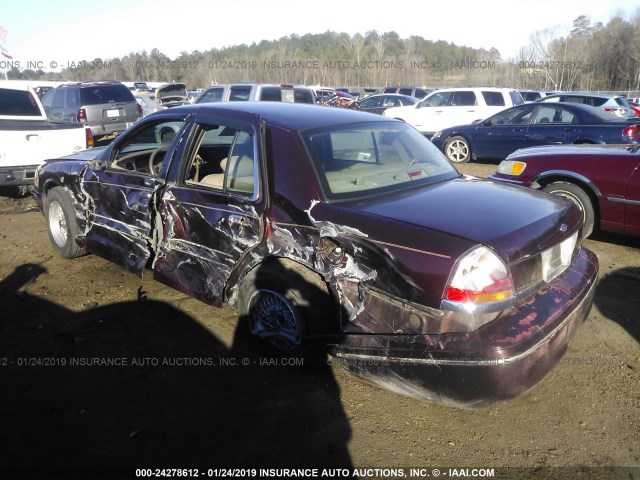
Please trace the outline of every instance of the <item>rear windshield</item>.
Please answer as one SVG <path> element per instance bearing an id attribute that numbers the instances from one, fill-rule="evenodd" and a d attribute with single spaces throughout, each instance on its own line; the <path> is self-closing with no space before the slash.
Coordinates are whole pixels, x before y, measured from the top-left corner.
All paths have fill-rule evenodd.
<path id="1" fill-rule="evenodd" d="M 302 135 L 312 159 L 320 182 L 328 199 L 350 199 L 426 185 L 457 177 L 458 173 L 435 146 L 415 129 L 407 124 L 398 122 L 373 122 L 362 124 L 337 125 L 305 132 Z"/>
<path id="2" fill-rule="evenodd" d="M 42 114 L 33 96 L 29 91 L 25 91 L 0 88 L 0 115 L 7 116 L 42 117 Z"/>
<path id="3" fill-rule="evenodd" d="M 123 85 L 96 85 L 94 86 L 85 86 L 81 88 L 82 104 L 85 105 L 94 105 L 112 103 L 118 103 L 122 102 L 135 101 L 133 95 L 129 89 Z"/>

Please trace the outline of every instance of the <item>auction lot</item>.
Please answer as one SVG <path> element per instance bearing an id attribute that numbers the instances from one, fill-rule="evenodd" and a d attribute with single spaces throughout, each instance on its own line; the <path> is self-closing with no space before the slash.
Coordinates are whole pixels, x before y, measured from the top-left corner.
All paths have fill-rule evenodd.
<path id="1" fill-rule="evenodd" d="M 514 400 L 486 409 L 462 410 L 405 398 L 346 376 L 336 365 L 310 366 L 298 358 L 275 358 L 268 353 L 250 350 L 236 333 L 236 311 L 230 307 L 216 309 L 189 298 L 153 280 L 150 275 L 139 278 L 92 254 L 70 261 L 53 256 L 43 219 L 31 198 L 17 198 L 4 191 L 0 197 L 0 290 L 3 312 L 0 322 L 0 380 L 3 391 L 0 412 L 4 439 L 0 457 L 0 478 L 10 477 L 6 469 L 26 475 L 27 467 L 56 468 L 82 479 L 109 468 L 124 469 L 133 477 L 137 468 L 304 468 L 388 469 L 401 468 L 479 468 L 518 467 L 509 471 L 513 478 L 640 478 L 640 239 L 599 234 L 585 242 L 600 258 L 600 278 L 592 311 L 575 336 L 561 363 L 537 386 Z M 496 165 L 471 163 L 458 167 L 464 173 L 486 176 Z"/>

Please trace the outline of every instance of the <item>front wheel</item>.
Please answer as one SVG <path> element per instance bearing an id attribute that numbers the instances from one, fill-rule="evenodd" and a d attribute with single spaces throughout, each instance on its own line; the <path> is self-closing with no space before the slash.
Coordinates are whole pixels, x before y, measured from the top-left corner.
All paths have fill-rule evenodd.
<path id="1" fill-rule="evenodd" d="M 46 194 L 44 201 L 44 211 L 49 239 L 53 247 L 57 254 L 65 258 L 75 258 L 83 255 L 87 252 L 76 243 L 76 238 L 79 233 L 79 229 L 70 195 L 62 187 L 55 187 Z"/>
<path id="2" fill-rule="evenodd" d="M 583 216 L 583 238 L 589 237 L 592 233 L 594 228 L 595 216 L 594 208 L 590 197 L 587 192 L 580 187 L 572 183 L 564 182 L 554 182 L 543 188 L 543 191 L 561 196 L 571 201 L 581 209 Z"/>
<path id="3" fill-rule="evenodd" d="M 315 273 L 296 263 L 279 260 L 261 264 L 248 273 L 241 285 L 238 294 L 238 311 L 240 319 L 254 339 L 276 351 L 307 354 L 310 346 L 309 338 L 329 333 L 332 321 L 336 316 L 333 307 L 334 303 L 326 286 Z"/>
<path id="4" fill-rule="evenodd" d="M 467 140 L 461 136 L 454 136 L 446 141 L 444 148 L 444 153 L 448 160 L 454 163 L 467 163 L 471 158 L 471 149 Z"/>

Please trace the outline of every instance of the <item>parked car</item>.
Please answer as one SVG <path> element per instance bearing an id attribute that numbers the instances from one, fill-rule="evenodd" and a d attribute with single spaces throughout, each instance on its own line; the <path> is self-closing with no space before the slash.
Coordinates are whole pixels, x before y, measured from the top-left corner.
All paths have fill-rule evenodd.
<path id="1" fill-rule="evenodd" d="M 191 105 L 164 110 L 145 118 L 107 147 L 54 160 L 39 168 L 33 191 L 44 216 L 54 251 L 69 258 L 91 252 L 104 257 L 141 276 L 147 265 L 156 279 L 212 305 L 236 304 L 242 329 L 283 354 L 303 353 L 321 340 L 335 360 L 350 372 L 401 393 L 454 405 L 477 406 L 512 397 L 538 382 L 556 363 L 591 306 L 598 267 L 597 257 L 580 244 L 582 214 L 575 204 L 554 196 L 460 175 L 428 140 L 407 124 L 359 111 L 275 102 L 234 102 Z"/>
<path id="2" fill-rule="evenodd" d="M 155 101 L 160 105 L 164 107 L 169 108 L 184 105 L 190 103 L 190 101 L 185 83 L 169 83 L 157 87 L 154 94 Z"/>
<path id="3" fill-rule="evenodd" d="M 511 155 L 499 165 L 497 171 L 489 178 L 503 182 L 542 190 L 562 196 L 572 201 L 582 209 L 584 223 L 583 232 L 586 237 L 595 229 L 640 236 L 640 145 L 609 145 L 605 146 L 579 145 L 577 146 L 543 147 L 523 149 Z"/>
<path id="4" fill-rule="evenodd" d="M 45 93 L 41 100 L 48 118 L 54 122 L 78 122 L 83 123 L 90 127 L 95 141 L 99 140 L 106 136 L 115 136 L 121 133 L 142 117 L 143 113 L 130 90 L 120 82 L 89 82 L 83 83 L 63 84 Z"/>
<path id="5" fill-rule="evenodd" d="M 630 105 L 637 116 L 640 117 L 640 103 L 629 100 L 628 99 L 628 104 Z"/>
<path id="6" fill-rule="evenodd" d="M 33 180 L 37 166 L 52 156 L 60 156 L 93 147 L 93 137 L 90 130 L 82 124 L 69 122 L 62 124 L 51 122 L 48 118 L 35 91 L 21 81 L 4 80 L 0 82 L 0 187 L 17 186 L 22 193 L 26 193 Z"/>
<path id="7" fill-rule="evenodd" d="M 398 94 L 374 94 L 363 99 L 359 102 L 360 104 L 361 110 L 373 113 L 381 114 L 388 108 L 400 106 L 415 105 L 419 100 L 415 97 Z"/>
<path id="8" fill-rule="evenodd" d="M 153 100 L 150 96 L 146 95 L 135 95 L 136 102 L 141 106 L 143 112 L 143 116 L 146 116 L 157 111 L 164 109 L 165 107 L 159 104 Z"/>
<path id="9" fill-rule="evenodd" d="M 307 103 L 312 104 L 316 102 L 314 91 L 311 87 L 301 86 L 295 86 L 287 84 L 276 85 L 272 84 L 248 83 L 241 84 L 219 85 L 210 87 L 206 90 L 196 99 L 194 103 L 205 103 L 231 101 L 274 101 L 290 103 Z"/>
<path id="10" fill-rule="evenodd" d="M 392 86 L 390 87 L 385 87 L 382 92 L 386 94 L 400 94 L 414 97 L 418 99 L 422 99 L 435 90 L 431 88 L 425 88 L 405 86 Z"/>
<path id="11" fill-rule="evenodd" d="M 413 106 L 396 107 L 387 109 L 382 115 L 402 120 L 412 125 L 419 131 L 429 137 L 439 130 L 457 125 L 467 124 L 477 120 L 483 119 L 506 108 L 524 103 L 520 94 L 515 90 L 506 88 L 484 87 L 476 87 L 472 88 L 456 88 L 440 89 L 435 91 Z"/>
<path id="12" fill-rule="evenodd" d="M 442 130 L 434 135 L 431 140 L 445 155 L 453 163 L 465 163 L 472 159 L 503 159 L 519 148 L 542 145 L 571 144 L 640 143 L 640 125 L 632 125 L 627 121 L 610 113 L 585 105 L 566 103 L 529 103 L 504 110 L 476 124 L 458 126 Z"/>
<path id="13" fill-rule="evenodd" d="M 620 95 L 602 93 L 580 92 L 558 92 L 540 99 L 539 102 L 563 102 L 583 104 L 600 108 L 608 112 L 613 113 L 620 117 L 627 118 L 635 118 L 637 115 L 624 96 Z"/>

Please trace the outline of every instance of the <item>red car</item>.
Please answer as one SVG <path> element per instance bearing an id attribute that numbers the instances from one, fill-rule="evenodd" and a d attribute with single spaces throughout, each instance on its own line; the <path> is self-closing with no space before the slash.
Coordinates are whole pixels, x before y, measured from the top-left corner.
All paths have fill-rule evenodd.
<path id="1" fill-rule="evenodd" d="M 538 382 L 556 363 L 591 306 L 598 269 L 597 257 L 581 245 L 582 215 L 572 203 L 545 194 L 460 175 L 429 140 L 407 124 L 376 115 L 346 109 L 278 102 L 223 102 L 169 108 L 145 117 L 107 146 L 48 162 L 38 169 L 33 190 L 43 211 L 53 249 L 67 259 L 89 253 L 100 255 L 141 276 L 145 270 L 160 281 L 212 305 L 237 305 L 241 327 L 264 343 L 289 355 L 323 343 L 336 361 L 352 373 L 409 396 L 472 407 L 512 397 Z"/>
<path id="2" fill-rule="evenodd" d="M 564 146 L 537 147 L 518 150 L 505 159 L 490 178 L 504 182 L 533 188 L 560 195 L 572 201 L 582 209 L 584 222 L 583 233 L 587 237 L 596 227 L 606 231 L 640 236 L 640 145 L 577 145 Z"/>

